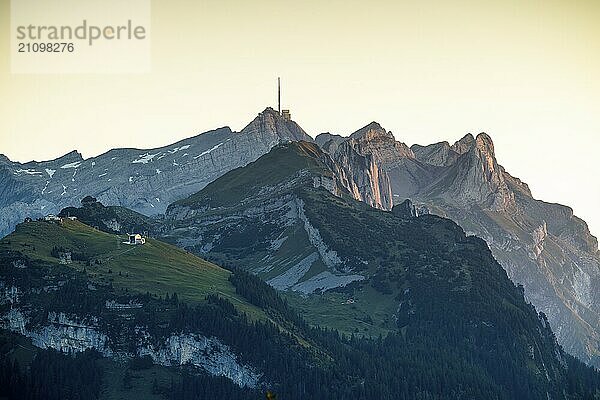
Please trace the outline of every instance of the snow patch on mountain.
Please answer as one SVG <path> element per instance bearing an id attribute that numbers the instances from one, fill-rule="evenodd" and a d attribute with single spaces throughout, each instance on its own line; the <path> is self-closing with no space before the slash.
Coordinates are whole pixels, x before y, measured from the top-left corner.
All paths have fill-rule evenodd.
<path id="1" fill-rule="evenodd" d="M 225 143 L 220 143 L 214 146 L 208 150 L 205 151 L 194 157 L 194 159 L 196 159 L 208 154 L 217 149 Z"/>
<path id="2" fill-rule="evenodd" d="M 143 154 L 138 156 L 138 159 L 133 160 L 132 163 L 137 163 L 146 164 L 149 162 L 153 161 L 154 157 L 155 157 L 161 154 L 162 153 L 149 154 L 151 153 L 145 153 Z"/>
<path id="3" fill-rule="evenodd" d="M 183 145 L 185 146 L 176 147 L 168 151 L 169 154 L 173 154 L 179 151 L 188 149 L 189 147 L 190 149 L 190 145 Z"/>
<path id="4" fill-rule="evenodd" d="M 14 174 L 17 175 L 24 174 L 22 173 L 29 175 L 42 175 L 42 172 L 37 171 L 33 169 L 18 169 L 14 171 Z"/>
<path id="5" fill-rule="evenodd" d="M 77 168 L 81 165 L 81 161 L 75 161 L 77 162 L 68 163 L 61 166 L 60 168 L 63 169 Z"/>

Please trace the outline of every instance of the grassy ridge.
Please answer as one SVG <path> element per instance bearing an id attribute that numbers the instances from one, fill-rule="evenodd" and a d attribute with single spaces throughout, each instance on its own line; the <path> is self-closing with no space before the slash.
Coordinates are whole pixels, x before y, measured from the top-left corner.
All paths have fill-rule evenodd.
<path id="1" fill-rule="evenodd" d="M 123 243 L 126 239 L 126 235 L 115 235 L 102 232 L 77 221 L 66 220 L 61 224 L 46 222 L 31 222 L 18 225 L 14 233 L 0 241 L 0 251 L 17 251 L 32 259 L 58 265 L 59 260 L 52 256 L 52 248 L 57 246 L 83 254 L 93 262 L 73 262 L 70 266 L 81 270 L 85 269 L 91 279 L 96 282 L 105 284 L 110 283 L 118 290 L 130 290 L 141 293 L 148 292 L 162 296 L 176 292 L 180 299 L 192 303 L 202 302 L 207 294 L 217 294 L 229 300 L 241 311 L 248 313 L 251 317 L 264 318 L 263 311 L 247 302 L 235 292 L 235 288 L 228 280 L 230 272 L 181 249 L 157 240 L 150 239 L 143 245 L 134 246 Z"/>
<path id="2" fill-rule="evenodd" d="M 201 191 L 186 198 L 173 203 L 175 205 L 193 207 L 206 202 L 223 206 L 233 206 L 250 196 L 256 194 L 256 189 L 279 184 L 302 170 L 315 171 L 324 174 L 326 170 L 319 160 L 322 153 L 318 146 L 312 143 L 304 142 L 298 142 L 291 145 L 282 145 L 263 156 L 257 161 L 250 163 L 250 167 L 238 168 L 225 174 L 216 181 L 209 184 Z M 270 169 L 251 168 L 256 163 L 269 165 Z"/>

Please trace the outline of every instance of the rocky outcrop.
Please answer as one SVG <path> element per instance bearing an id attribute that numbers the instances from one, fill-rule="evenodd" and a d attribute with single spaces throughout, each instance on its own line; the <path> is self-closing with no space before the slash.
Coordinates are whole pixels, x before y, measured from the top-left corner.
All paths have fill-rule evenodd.
<path id="1" fill-rule="evenodd" d="M 315 142 L 329 154 L 333 154 L 337 148 L 338 145 L 346 140 L 346 138 L 340 135 L 328 133 L 321 133 L 315 137 Z"/>
<path id="2" fill-rule="evenodd" d="M 494 210 L 509 210 L 514 204 L 514 195 L 509 189 L 504 178 L 504 171 L 498 164 L 495 157 L 493 142 L 487 134 L 481 132 L 472 143 L 468 151 L 463 145 L 457 146 L 463 152 L 449 168 L 435 181 L 423 190 L 425 197 L 442 197 L 453 203 L 459 204 L 463 207 L 469 207 L 475 203 Z"/>
<path id="3" fill-rule="evenodd" d="M 72 318 L 63 313 L 48 312 L 47 324 L 36 327 L 32 329 L 26 329 L 27 318 L 19 309 L 12 309 L 2 317 L 2 327 L 21 334 L 27 337 L 31 338 L 33 344 L 37 347 L 45 349 L 51 348 L 65 353 L 74 352 L 81 352 L 90 349 L 94 349 L 108 357 L 113 355 L 113 351 L 109 348 L 109 339 L 105 334 L 99 331 L 97 320 L 93 319 L 89 320 L 78 318 Z"/>
<path id="4" fill-rule="evenodd" d="M 392 133 L 383 129 L 376 121 L 371 123 L 351 134 L 346 143 L 350 143 L 360 154 L 370 155 L 378 165 L 385 170 L 391 169 L 401 158 L 414 158 L 414 153 L 408 146 L 403 143 L 396 141 Z"/>
<path id="5" fill-rule="evenodd" d="M 238 362 L 237 357 L 229 347 L 216 338 L 209 338 L 199 335 L 190 333 L 186 334 L 176 334 L 168 337 L 160 347 L 156 348 L 152 345 L 147 333 L 141 331 L 141 344 L 137 350 L 137 356 L 150 356 L 157 365 L 170 366 L 190 365 L 201 368 L 212 375 L 227 377 L 239 386 L 253 388 L 257 386 L 262 375 L 251 368 Z"/>
<path id="6" fill-rule="evenodd" d="M 278 143 L 295 140 L 313 141 L 295 122 L 285 120 L 273 109 L 267 108 L 239 132 L 233 132 L 227 127 L 214 130 L 160 148 L 150 149 L 114 149 L 96 157 L 85 159 L 79 153 L 74 151 L 54 160 L 38 162 L 19 163 L 11 161 L 4 156 L 0 156 L 0 236 L 4 236 L 13 230 L 14 226 L 26 217 L 36 218 L 51 213 L 56 214 L 66 206 L 77 206 L 84 196 L 91 195 L 107 206 L 121 205 L 146 215 L 163 214 L 169 204 L 196 192 L 218 177 L 235 168 L 248 164 L 267 152 Z"/>
<path id="7" fill-rule="evenodd" d="M 460 154 L 451 147 L 448 142 L 445 141 L 425 146 L 417 145 L 413 145 L 411 149 L 417 159 L 430 165 L 441 166 L 447 166 L 453 164 L 460 155 Z"/>
<path id="8" fill-rule="evenodd" d="M 379 124 L 372 122 L 352 134 L 349 138 L 344 140 L 339 136 L 335 136 L 328 134 L 322 134 L 317 137 L 317 143 L 321 142 L 323 147 L 335 161 L 351 174 L 359 189 L 361 196 L 356 198 L 372 206 L 386 210 L 391 210 L 393 203 L 391 183 L 386 171 L 400 159 L 414 157 L 412 151 L 405 144 L 396 142 L 391 132 L 386 132 Z"/>
<path id="9" fill-rule="evenodd" d="M 465 153 L 470 150 L 473 146 L 473 141 L 474 143 L 475 139 L 471 133 L 468 133 L 459 140 L 452 145 L 451 149 L 458 154 L 461 155 Z"/>
<path id="10" fill-rule="evenodd" d="M 355 199 L 362 201 L 376 208 L 388 210 L 392 208 L 392 196 L 389 178 L 386 174 L 375 161 L 373 157 L 367 154 L 361 154 L 354 145 L 358 142 L 348 141 L 338 146 L 336 151 L 332 156 L 337 163 L 349 178 L 350 188 L 354 195 Z"/>
<path id="11" fill-rule="evenodd" d="M 61 313 L 49 312 L 46 324 L 27 329 L 28 319 L 19 309 L 12 309 L 0 318 L 0 327 L 20 334 L 30 338 L 35 346 L 44 349 L 54 349 L 65 353 L 80 352 L 90 349 L 96 350 L 105 357 L 113 357 L 119 359 L 126 359 L 135 356 L 150 356 L 156 364 L 167 366 L 189 365 L 200 368 L 212 375 L 221 376 L 228 378 L 241 387 L 256 387 L 262 375 L 250 367 L 238 362 L 238 358 L 229 347 L 216 338 L 210 338 L 197 334 L 190 333 L 184 334 L 174 334 L 165 339 L 159 347 L 152 344 L 158 341 L 142 328 L 137 329 L 137 344 L 135 353 L 113 350 L 110 345 L 111 339 L 99 328 L 99 321 L 95 318 L 82 318 Z"/>
<path id="12" fill-rule="evenodd" d="M 392 212 L 393 214 L 402 218 L 416 218 L 419 214 L 417 209 L 414 205 L 410 199 L 406 199 L 406 200 L 399 204 L 393 207 Z"/>
<path id="13" fill-rule="evenodd" d="M 442 142 L 426 146 L 412 145 L 410 153 L 397 150 L 405 148 L 376 124 L 369 124 L 344 141 L 336 140 L 336 153 L 345 146 L 352 146 L 357 136 L 361 138 L 360 152 L 370 154 L 389 178 L 395 205 L 409 197 L 418 207 L 423 205 L 429 212 L 448 217 L 458 222 L 469 233 L 484 238 L 513 281 L 524 286 L 526 296 L 538 309 L 546 314 L 559 341 L 568 351 L 586 361 L 600 367 L 600 271 L 600 259 L 597 240 L 590 233 L 585 222 L 574 216 L 570 208 L 533 199 L 527 184 L 509 174 L 497 161 L 492 140 L 486 133 L 475 136 L 468 134 L 452 145 Z M 410 215 L 412 210 L 404 204 L 403 213 Z"/>

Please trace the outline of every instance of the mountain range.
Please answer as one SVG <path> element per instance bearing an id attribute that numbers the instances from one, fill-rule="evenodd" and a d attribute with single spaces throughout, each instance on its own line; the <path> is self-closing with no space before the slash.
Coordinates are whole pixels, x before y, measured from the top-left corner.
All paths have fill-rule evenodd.
<path id="1" fill-rule="evenodd" d="M 588 362 L 599 365 L 600 324 L 599 303 L 600 256 L 597 239 L 591 235 L 585 222 L 573 215 L 572 209 L 562 205 L 548 203 L 534 199 L 527 185 L 507 172 L 496 160 L 492 139 L 484 133 L 475 136 L 468 134 L 452 145 L 444 142 L 424 146 L 416 145 L 409 147 L 397 141 L 377 123 L 372 123 L 346 138 L 326 134 L 317 136 L 316 141 L 336 159 L 344 159 L 348 148 L 353 148 L 360 154 L 372 157 L 389 178 L 395 204 L 409 197 L 419 207 L 432 213 L 453 219 L 470 234 L 474 234 L 486 240 L 496 258 L 506 270 L 513 281 L 524 286 L 527 298 L 540 310 L 547 314 L 557 336 L 565 348 Z"/>
<path id="2" fill-rule="evenodd" d="M 0 154 L 0 232 L 2 236 L 10 233 L 16 224 L 28 216 L 34 218 L 52 213 L 56 214 L 64 207 L 77 205 L 85 195 L 92 195 L 105 205 L 120 205 L 149 216 L 163 213 L 169 204 L 197 191 L 229 170 L 245 165 L 266 153 L 278 142 L 292 140 L 312 140 L 295 122 L 283 120 L 276 112 L 268 108 L 239 132 L 234 132 L 228 127 L 218 129 L 157 149 L 114 149 L 96 157 L 84 160 L 79 152 L 74 151 L 51 161 L 19 163 L 11 161 L 6 157 Z"/>
<path id="3" fill-rule="evenodd" d="M 268 390 L 285 399 L 452 399 L 475 398 L 563 400 L 597 398 L 600 394 L 600 374 L 568 354 L 559 346 L 545 316 L 524 300 L 523 291 L 512 283 L 483 240 L 467 234 L 451 220 L 428 214 L 418 216 L 409 201 L 393 208 L 392 212 L 377 209 L 357 200 L 336 176 L 330 159 L 316 144 L 301 141 L 281 144 L 248 166 L 231 171 L 192 197 L 172 204 L 159 228 L 193 218 L 211 225 L 209 215 L 230 214 L 230 223 L 218 221 L 224 240 L 214 242 L 213 255 L 229 255 L 227 269 L 153 237 L 140 245 L 129 244 L 126 235 L 115 233 L 118 227 L 145 221 L 144 217 L 120 206 L 106 207 L 87 196 L 81 207 L 67 209 L 79 219 L 24 221 L 0 243 L 0 396 L 17 399 L 100 399 L 123 398 L 165 399 L 220 398 L 249 400 L 263 397 Z M 274 271 L 271 287 L 253 273 L 262 260 L 251 262 L 245 253 L 258 253 L 265 245 L 287 247 L 290 257 L 303 247 L 315 246 L 313 255 L 285 271 Z M 255 219 L 268 213 L 247 213 L 264 200 L 271 209 L 273 197 L 298 204 L 305 216 L 290 215 L 284 239 L 275 225 L 262 228 Z M 305 297 L 286 302 L 274 288 L 296 283 Z M 321 263 L 326 284 L 306 276 L 322 256 L 332 264 Z M 379 335 L 357 326 L 356 321 L 380 330 Z M 341 329 L 330 329 L 337 319 Z M 118 224 L 100 223 L 108 218 Z M 295 243 L 305 236 L 309 243 Z"/>
<path id="4" fill-rule="evenodd" d="M 409 302 L 396 292 L 393 274 L 384 266 L 395 263 L 403 245 L 391 252 L 387 235 L 360 236 L 357 226 L 370 226 L 370 207 L 388 212 L 400 219 L 433 214 L 453 219 L 468 233 L 482 237 L 514 283 L 523 286 L 526 299 L 545 314 L 562 347 L 592 365 L 600 365 L 600 316 L 598 292 L 600 261 L 597 242 L 583 221 L 573 215 L 571 208 L 534 199 L 527 185 L 505 171 L 495 158 L 493 141 L 487 134 L 467 135 L 452 145 L 446 142 L 423 146 L 408 146 L 395 140 L 394 136 L 374 121 L 347 137 L 322 133 L 313 140 L 295 122 L 284 119 L 269 107 L 238 133 L 224 127 L 157 149 L 113 149 L 100 156 L 84 160 L 76 151 L 52 161 L 16 163 L 0 155 L 0 230 L 4 236 L 26 217 L 37 217 L 79 204 L 83 196 L 92 195 L 105 205 L 126 207 L 153 218 L 159 236 L 216 262 L 250 270 L 281 291 L 310 323 L 329 324 L 343 331 L 363 330 L 364 335 L 393 331 L 399 310 Z M 347 209 L 349 201 L 359 201 L 366 207 L 364 213 L 337 214 Z M 340 299 L 356 301 L 355 308 L 340 310 Z M 381 304 L 371 317 L 361 304 Z M 341 311 L 337 318 L 328 318 L 328 313 Z M 319 306 L 318 301 L 328 302 L 328 307 Z M 306 295 L 323 292 L 323 297 Z"/>

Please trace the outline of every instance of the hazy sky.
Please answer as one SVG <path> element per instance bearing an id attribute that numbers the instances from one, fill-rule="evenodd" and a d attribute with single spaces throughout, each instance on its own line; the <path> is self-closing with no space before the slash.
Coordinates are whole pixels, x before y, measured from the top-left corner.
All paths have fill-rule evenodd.
<path id="1" fill-rule="evenodd" d="M 50 159 L 76 148 L 87 158 L 115 147 L 156 147 L 226 124 L 238 131 L 267 105 L 276 106 L 276 76 L 283 77 L 283 105 L 292 109 L 292 117 L 313 136 L 324 131 L 346 135 L 375 119 L 406 144 L 457 140 L 467 133 L 487 132 L 493 137 L 499 162 L 530 185 L 535 198 L 569 205 L 590 224 L 593 232 L 600 234 L 600 169 L 597 156 L 600 133 L 600 0 L 402 1 L 193 1 L 175 0 L 153 1 L 151 34 L 152 72 L 147 74 L 99 75 L 14 75 L 10 73 L 9 46 L 9 0 L 0 0 L 0 152 L 17 161 Z"/>

